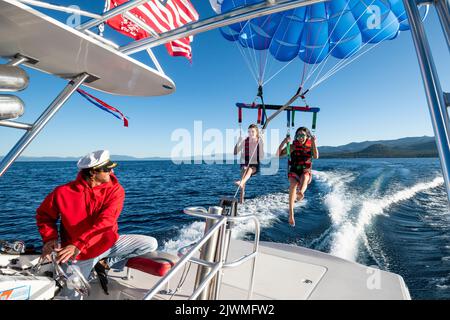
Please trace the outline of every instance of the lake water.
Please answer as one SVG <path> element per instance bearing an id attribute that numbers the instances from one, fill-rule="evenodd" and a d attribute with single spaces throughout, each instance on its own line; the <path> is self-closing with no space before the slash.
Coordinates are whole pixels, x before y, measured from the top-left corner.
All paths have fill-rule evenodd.
<path id="1" fill-rule="evenodd" d="M 296 228 L 288 226 L 288 185 L 285 161 L 277 174 L 269 176 L 256 175 L 247 185 L 247 201 L 239 207 L 240 214 L 257 214 L 262 224 L 261 240 L 286 243 L 312 248 L 361 263 L 397 273 L 403 276 L 413 298 L 418 299 L 450 299 L 450 218 L 440 165 L 438 159 L 320 159 L 314 162 L 313 181 L 307 191 L 303 202 L 296 206 Z M 235 190 L 233 183 L 239 176 L 239 166 L 223 164 L 189 164 L 177 165 L 169 161 L 125 161 L 120 163 L 115 172 L 126 191 L 126 202 L 119 223 L 121 233 L 137 233 L 151 235 L 158 239 L 161 250 L 173 251 L 202 237 L 204 225 L 202 221 L 183 214 L 182 209 L 188 206 L 208 206 L 217 204 L 221 196 L 233 197 Z M 0 180 L 0 239 L 21 239 L 37 246 L 42 245 L 35 224 L 35 211 L 46 195 L 59 185 L 74 179 L 77 173 L 76 164 L 72 162 L 16 162 Z M 241 224 L 232 236 L 243 238 L 248 237 L 252 229 L 250 225 Z"/>

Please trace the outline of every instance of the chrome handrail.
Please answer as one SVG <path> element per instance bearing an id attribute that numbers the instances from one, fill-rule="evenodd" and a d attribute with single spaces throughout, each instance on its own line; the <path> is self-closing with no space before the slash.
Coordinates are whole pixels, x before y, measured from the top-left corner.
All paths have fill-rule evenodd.
<path id="1" fill-rule="evenodd" d="M 231 268 L 239 266 L 249 260 L 253 258 L 251 269 L 251 275 L 247 299 L 250 300 L 253 294 L 256 262 L 257 254 L 259 248 L 260 230 L 260 224 L 258 218 L 254 215 L 246 215 L 244 216 L 240 216 L 228 217 L 228 220 L 233 221 L 250 220 L 254 221 L 255 225 L 255 236 L 254 243 L 253 252 L 234 261 L 228 263 L 224 263 L 223 268 Z"/>
<path id="2" fill-rule="evenodd" d="M 227 219 L 223 216 L 219 216 L 217 221 L 213 226 L 203 237 L 195 246 L 194 245 L 190 251 L 177 263 L 175 265 L 163 278 L 158 281 L 156 285 L 144 296 L 144 300 L 148 300 L 152 299 L 175 274 L 188 262 L 189 262 L 191 258 L 196 252 L 198 250 L 223 226 L 225 225 Z"/>
<path id="3" fill-rule="evenodd" d="M 209 214 L 205 207 L 187 207 L 182 211 L 189 215 L 202 218 L 215 220 L 214 224 L 198 242 L 193 245 L 185 246 L 184 248 L 191 246 L 191 248 L 181 259 L 164 277 L 160 279 L 154 287 L 144 296 L 144 300 L 149 300 L 153 298 L 169 281 L 183 266 L 189 262 L 202 266 L 207 267 L 211 269 L 189 298 L 191 300 L 196 299 L 211 281 L 217 276 L 219 281 L 218 286 L 220 285 L 221 275 L 221 269 L 236 267 L 253 258 L 253 264 L 251 268 L 251 276 L 248 293 L 248 299 L 250 299 L 253 293 L 256 259 L 259 246 L 260 230 L 260 224 L 258 219 L 255 215 L 235 216 L 226 216 Z M 229 221 L 244 221 L 251 220 L 255 223 L 255 238 L 253 252 L 231 262 L 226 262 L 226 257 L 224 257 L 225 245 L 224 236 L 226 223 Z M 219 261 L 215 262 L 207 261 L 192 256 L 216 233 L 221 231 L 221 236 Z M 218 299 L 218 289 L 216 289 L 214 297 Z"/>
<path id="4" fill-rule="evenodd" d="M 234 261 L 226 263 L 224 263 L 224 268 L 229 268 L 236 267 L 247 261 L 257 253 L 259 247 L 260 229 L 260 224 L 258 218 L 254 215 L 244 215 L 246 216 L 242 216 L 228 217 L 228 220 L 234 221 L 247 220 L 253 220 L 255 223 L 255 238 L 253 252 L 238 259 Z"/>
<path id="5" fill-rule="evenodd" d="M 215 265 L 198 287 L 189 298 L 189 300 L 195 300 L 202 292 L 205 288 L 222 268 L 222 262 L 219 262 L 215 264 Z"/>

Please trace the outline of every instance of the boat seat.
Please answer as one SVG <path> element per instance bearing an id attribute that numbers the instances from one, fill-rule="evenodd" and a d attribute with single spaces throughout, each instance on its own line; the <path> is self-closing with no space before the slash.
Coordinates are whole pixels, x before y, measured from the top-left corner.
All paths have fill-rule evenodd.
<path id="1" fill-rule="evenodd" d="M 129 268 L 134 269 L 150 274 L 157 276 L 164 276 L 176 263 L 179 259 L 178 257 L 165 252 L 156 251 L 128 259 L 126 266 Z"/>

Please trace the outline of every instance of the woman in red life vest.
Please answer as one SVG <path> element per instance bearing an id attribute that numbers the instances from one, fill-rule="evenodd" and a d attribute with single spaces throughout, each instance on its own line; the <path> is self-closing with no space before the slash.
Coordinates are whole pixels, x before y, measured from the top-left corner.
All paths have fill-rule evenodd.
<path id="1" fill-rule="evenodd" d="M 245 186 L 250 177 L 256 174 L 259 170 L 259 165 L 264 156 L 264 151 L 263 142 L 259 135 L 259 131 L 257 125 L 251 124 L 248 128 L 248 136 L 245 140 L 240 139 L 236 145 L 234 149 L 234 156 L 241 152 L 241 180 L 236 181 L 235 184 L 241 188 L 240 203 L 243 203 L 244 199 L 245 191 Z"/>
<path id="2" fill-rule="evenodd" d="M 318 159 L 319 156 L 316 144 L 316 137 L 312 136 L 308 128 L 304 127 L 301 127 L 297 129 L 294 140 L 290 146 L 290 158 L 288 164 L 289 168 L 288 177 L 290 183 L 289 194 L 289 223 L 291 226 L 295 226 L 294 213 L 294 201 L 300 201 L 304 198 L 304 194 L 308 186 L 312 179 L 312 159 Z M 277 155 L 282 156 L 287 154 L 286 143 L 290 142 L 290 137 L 286 137 L 279 146 Z"/>

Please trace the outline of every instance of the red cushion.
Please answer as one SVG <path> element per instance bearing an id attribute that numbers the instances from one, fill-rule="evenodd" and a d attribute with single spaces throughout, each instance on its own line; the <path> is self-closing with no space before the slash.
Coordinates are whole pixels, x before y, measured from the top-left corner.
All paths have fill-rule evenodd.
<path id="1" fill-rule="evenodd" d="M 134 269 L 157 276 L 164 276 L 174 265 L 178 259 L 177 257 L 161 252 L 153 252 L 141 256 L 130 258 L 127 262 L 126 266 Z"/>

